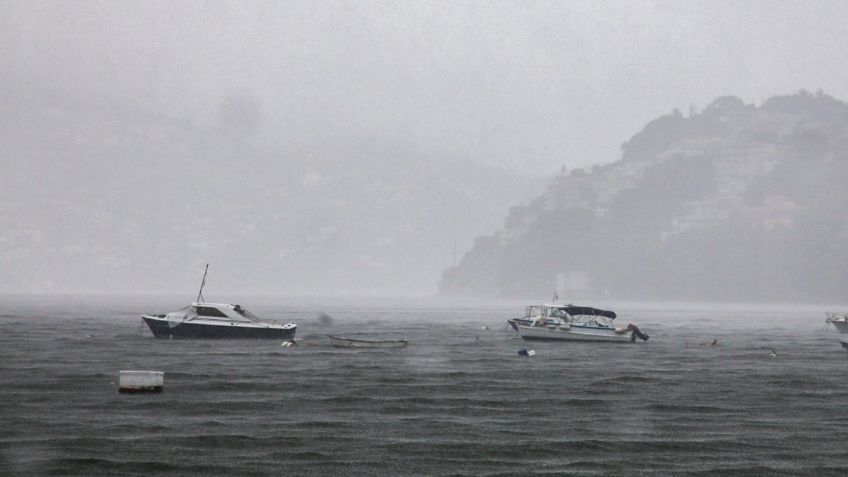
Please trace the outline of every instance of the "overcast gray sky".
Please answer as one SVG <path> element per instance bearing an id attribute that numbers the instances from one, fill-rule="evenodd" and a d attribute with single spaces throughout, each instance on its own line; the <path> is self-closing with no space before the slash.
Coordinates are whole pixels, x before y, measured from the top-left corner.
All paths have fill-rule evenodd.
<path id="1" fill-rule="evenodd" d="M 426 293 L 434 290 L 441 272 L 462 257 L 477 237 L 499 230 L 510 207 L 540 196 L 553 172 L 619 160 L 621 145 L 656 117 L 732 94 L 756 104 L 773 95 L 821 89 L 841 100 L 848 100 L 848 1 L 585 1 L 523 2 L 473 1 L 418 2 L 376 1 L 0 1 L 0 291 L 127 291 L 184 290 L 204 264 L 212 261 L 220 288 L 256 293 L 343 291 L 351 294 Z"/>
<path id="2" fill-rule="evenodd" d="M 295 141 L 316 127 L 339 136 L 376 135 L 430 153 L 462 157 L 509 169 L 541 174 L 556 171 L 563 164 L 574 167 L 616 160 L 620 145 L 650 120 L 677 107 L 686 112 L 691 104 L 703 106 L 718 96 L 732 94 L 755 104 L 767 96 L 821 88 L 840 99 L 848 99 L 848 1 L 611 1 L 527 2 L 143 1 L 139 2 L 91 1 L 0 1 L 0 96 L 53 96 L 85 101 L 124 102 L 203 124 L 216 122 L 223 98 L 234 97 L 255 105 L 260 130 L 268 141 Z"/>

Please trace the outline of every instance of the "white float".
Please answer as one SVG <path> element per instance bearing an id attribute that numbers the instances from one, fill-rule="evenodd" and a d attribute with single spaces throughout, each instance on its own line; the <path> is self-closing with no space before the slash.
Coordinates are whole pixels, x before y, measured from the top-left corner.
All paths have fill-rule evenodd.
<path id="1" fill-rule="evenodd" d="M 163 391 L 164 381 L 164 372 L 160 371 L 142 371 L 129 370 L 125 371 L 119 371 L 119 392 L 124 393 L 129 393 L 150 392 L 154 393 Z"/>

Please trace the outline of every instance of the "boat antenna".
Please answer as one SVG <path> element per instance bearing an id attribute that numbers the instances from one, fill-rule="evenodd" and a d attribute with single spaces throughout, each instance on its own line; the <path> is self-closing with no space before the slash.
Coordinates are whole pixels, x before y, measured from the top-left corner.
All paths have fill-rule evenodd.
<path id="1" fill-rule="evenodd" d="M 203 303 L 204 301 L 202 294 L 202 291 L 205 284 L 206 278 L 208 271 L 209 264 L 207 262 L 205 269 L 202 281 L 198 295 L 196 301 L 196 303 Z"/>

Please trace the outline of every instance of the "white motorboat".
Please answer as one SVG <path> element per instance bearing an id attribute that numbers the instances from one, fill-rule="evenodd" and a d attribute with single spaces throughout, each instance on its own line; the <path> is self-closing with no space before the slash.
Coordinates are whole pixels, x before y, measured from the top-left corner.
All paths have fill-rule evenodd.
<path id="1" fill-rule="evenodd" d="M 259 318 L 237 304 L 224 304 L 200 302 L 196 302 L 180 310 L 165 314 L 153 315 L 143 315 L 142 318 L 156 338 L 270 338 L 284 340 L 290 340 L 294 338 L 297 326 L 293 323 L 279 323 Z"/>
<path id="2" fill-rule="evenodd" d="M 294 338 L 297 326 L 293 323 L 280 323 L 260 318 L 237 304 L 208 303 L 203 300 L 202 292 L 206 276 L 205 272 L 197 300 L 185 308 L 165 314 L 141 316 L 156 338 L 263 338 L 289 340 Z"/>
<path id="3" fill-rule="evenodd" d="M 843 333 L 848 333 L 848 314 L 828 312 L 826 315 L 826 323 L 830 324 L 834 326 L 838 332 Z"/>
<path id="4" fill-rule="evenodd" d="M 650 338 L 634 325 L 630 324 L 626 327 L 614 327 L 613 320 L 617 317 L 614 312 L 590 307 L 569 305 L 554 305 L 532 305 L 527 307 L 524 317 L 508 320 L 509 324 L 526 340 L 592 341 L 607 342 L 635 342 L 637 338 L 646 341 Z"/>

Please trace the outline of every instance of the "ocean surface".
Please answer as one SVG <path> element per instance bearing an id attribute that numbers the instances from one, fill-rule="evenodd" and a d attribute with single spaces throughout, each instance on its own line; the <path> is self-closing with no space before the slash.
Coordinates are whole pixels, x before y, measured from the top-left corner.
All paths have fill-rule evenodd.
<path id="1" fill-rule="evenodd" d="M 506 327 L 506 319 L 523 314 L 523 304 L 375 300 L 328 305 L 317 301 L 241 304 L 262 317 L 298 323 L 298 347 L 285 349 L 275 340 L 184 341 L 155 339 L 141 326 L 140 313 L 173 311 L 187 303 L 172 300 L 5 297 L 0 304 L 0 475 L 788 475 L 847 475 L 848 464 L 848 354 L 840 346 L 836 331 L 824 328 L 824 307 L 657 304 L 616 304 L 617 324 L 635 323 L 652 337 L 648 343 L 620 344 L 524 342 Z M 117 392 L 118 371 L 135 369 L 165 371 L 164 393 L 128 396 Z M 411 342 L 407 349 L 351 350 L 330 348 L 327 334 L 369 337 L 405 337 Z M 535 357 L 518 356 L 521 348 L 535 349 Z M 333 320 L 319 320 L 321 311 Z"/>

